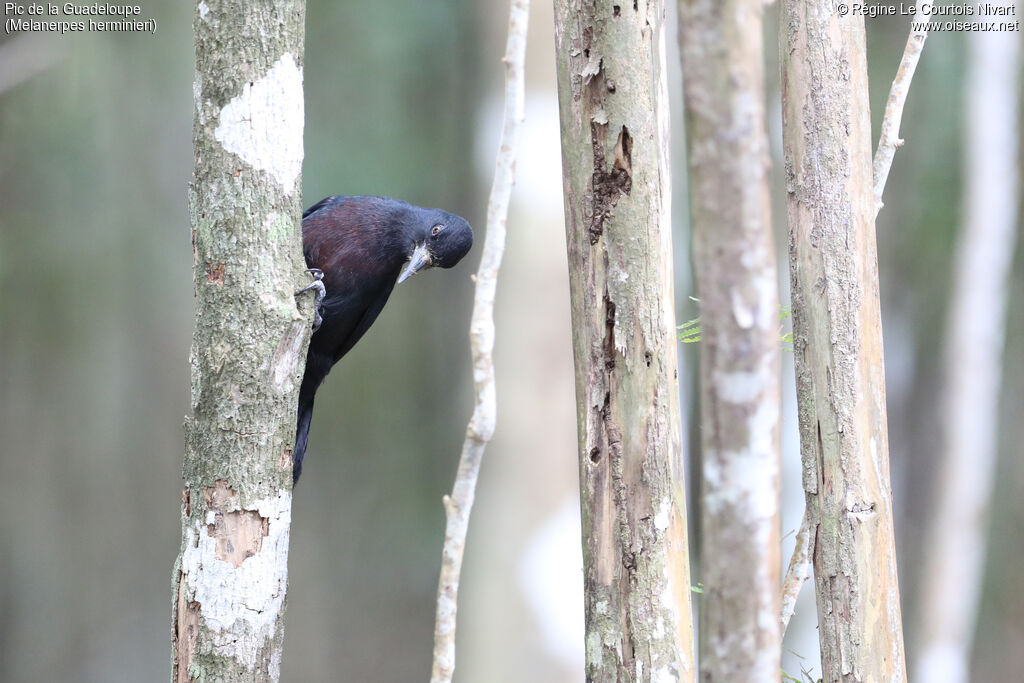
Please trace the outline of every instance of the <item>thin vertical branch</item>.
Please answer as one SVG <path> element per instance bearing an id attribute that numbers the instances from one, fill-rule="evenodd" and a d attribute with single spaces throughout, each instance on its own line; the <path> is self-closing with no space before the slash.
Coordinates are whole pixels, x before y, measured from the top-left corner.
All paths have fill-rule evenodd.
<path id="1" fill-rule="evenodd" d="M 504 123 L 488 205 L 486 233 L 481 261 L 475 278 L 476 286 L 470 333 L 475 389 L 475 407 L 468 425 L 452 494 L 443 498 L 446 515 L 446 527 L 438 592 L 431 683 L 450 682 L 454 674 L 457 597 L 466 536 L 483 452 L 493 434 L 496 422 L 496 396 L 492 355 L 495 333 L 493 314 L 497 278 L 504 250 L 508 209 L 514 178 L 515 162 L 524 116 L 525 78 L 525 54 L 530 0 L 511 0 L 505 57 L 506 77 Z"/>
<path id="2" fill-rule="evenodd" d="M 934 3 L 930 0 L 918 0 L 916 6 L 916 14 L 911 16 L 911 29 L 899 67 L 888 97 L 877 149 L 873 161 L 873 186 L 876 216 L 883 205 L 882 196 L 896 150 L 904 141 L 899 138 L 901 120 L 911 81 L 914 75 L 928 33 L 925 9 Z"/>
<path id="3" fill-rule="evenodd" d="M 965 212 L 955 254 L 951 302 L 946 321 L 943 444 L 925 540 L 917 630 L 918 638 L 912 679 L 925 683 L 961 683 L 971 678 L 971 650 L 976 625 L 986 558 L 989 512 L 994 484 L 997 456 L 999 399 L 1013 256 L 1020 231 L 1018 208 L 1020 198 L 1019 131 L 1020 35 L 1013 32 L 977 32 L 969 34 L 968 69 L 966 74 L 964 154 Z"/>
<path id="4" fill-rule="evenodd" d="M 791 618 L 795 611 L 795 606 L 801 590 L 804 584 L 811 575 L 811 560 L 813 552 L 813 538 L 810 533 L 810 525 L 806 510 L 797 535 L 796 542 L 783 583 L 782 594 L 781 628 L 784 636 Z"/>

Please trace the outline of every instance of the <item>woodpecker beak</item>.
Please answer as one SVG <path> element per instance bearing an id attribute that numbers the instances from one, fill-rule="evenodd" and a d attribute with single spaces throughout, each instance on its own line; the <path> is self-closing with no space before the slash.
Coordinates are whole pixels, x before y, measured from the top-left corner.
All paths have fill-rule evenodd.
<path id="1" fill-rule="evenodd" d="M 407 264 L 400 275 L 397 282 L 400 284 L 421 269 L 428 268 L 432 265 L 431 255 L 425 244 L 421 244 L 416 247 Z"/>

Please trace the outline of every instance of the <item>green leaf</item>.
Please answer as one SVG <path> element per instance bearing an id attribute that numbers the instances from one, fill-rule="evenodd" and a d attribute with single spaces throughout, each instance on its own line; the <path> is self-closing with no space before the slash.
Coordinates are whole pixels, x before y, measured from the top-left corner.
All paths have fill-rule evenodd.
<path id="1" fill-rule="evenodd" d="M 698 317 L 688 320 L 676 328 L 678 332 L 677 337 L 678 341 L 689 344 L 700 342 L 702 338 L 702 330 L 700 324 L 700 315 Z M 779 338 L 783 351 L 793 352 L 793 332 L 783 332 L 784 325 L 780 325 Z M 779 317 L 780 323 L 791 317 L 792 314 L 789 306 L 780 306 Z M 699 299 L 691 296 L 689 299 L 699 303 Z"/>

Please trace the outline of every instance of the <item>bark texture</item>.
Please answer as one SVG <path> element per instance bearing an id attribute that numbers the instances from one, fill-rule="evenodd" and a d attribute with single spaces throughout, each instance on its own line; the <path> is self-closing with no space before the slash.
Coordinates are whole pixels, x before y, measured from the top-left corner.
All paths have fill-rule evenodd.
<path id="1" fill-rule="evenodd" d="M 999 400 L 1012 262 L 1019 237 L 1020 171 L 1018 157 L 1020 34 L 1015 32 L 971 32 L 969 38 L 964 149 L 965 216 L 955 255 L 952 297 L 946 327 L 943 453 L 937 467 L 937 486 L 926 536 L 917 629 L 919 636 L 912 676 L 919 683 L 962 683 L 971 679 L 971 656 L 985 567 L 989 514 L 997 462 Z"/>
<path id="2" fill-rule="evenodd" d="M 199 1 L 194 22 L 196 53 L 194 140 L 195 166 L 190 190 L 196 303 L 196 319 L 191 356 L 192 412 L 186 419 L 181 553 L 175 570 L 174 681 L 278 681 L 281 658 L 291 504 L 292 461 L 297 396 L 310 330 L 310 296 L 304 297 L 305 315 L 297 306 L 295 293 L 303 281 L 300 220 L 303 111 L 302 72 L 305 3 L 301 0 Z"/>
<path id="3" fill-rule="evenodd" d="M 777 279 L 767 182 L 768 150 L 764 106 L 761 0 L 681 0 L 680 5 L 680 41 L 686 111 L 696 272 L 702 324 L 701 373 L 703 468 L 702 552 L 701 681 L 778 681 L 781 664 L 779 477 L 780 354 Z"/>
<path id="4" fill-rule="evenodd" d="M 798 404 L 808 521 L 811 531 L 824 681 L 901 681 L 906 679 L 890 489 L 884 377 L 874 221 L 871 146 L 863 17 L 838 16 L 831 0 L 783 0 L 781 27 L 785 174 L 790 235 L 790 264 Z"/>
<path id="5" fill-rule="evenodd" d="M 656 0 L 616 3 L 555 1 L 556 52 L 561 123 L 566 225 L 573 325 L 583 530 L 586 631 L 586 677 L 593 681 L 689 681 L 694 679 L 683 473 L 680 439 L 671 255 L 670 188 L 663 3 Z"/>

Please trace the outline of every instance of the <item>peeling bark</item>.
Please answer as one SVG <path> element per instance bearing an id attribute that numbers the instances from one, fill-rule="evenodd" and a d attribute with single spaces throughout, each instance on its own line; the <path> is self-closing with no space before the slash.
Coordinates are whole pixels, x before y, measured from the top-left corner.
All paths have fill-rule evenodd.
<path id="1" fill-rule="evenodd" d="M 301 251 L 302 71 L 304 4 L 301 0 L 263 0 L 252 2 L 205 0 L 197 4 L 195 19 L 196 62 L 194 139 L 195 167 L 189 195 L 193 232 L 196 319 L 192 350 L 192 413 L 186 418 L 181 553 L 175 568 L 174 680 L 278 681 L 281 657 L 291 506 L 291 458 L 298 391 L 310 327 L 308 298 L 300 311 L 295 298 L 305 266 Z"/>
<path id="2" fill-rule="evenodd" d="M 874 217 L 876 212 L 872 186 L 871 142 L 863 17 L 839 16 L 832 2 L 824 0 L 783 0 L 781 23 L 784 139 L 796 377 L 804 479 L 816 588 L 824 681 L 904 681 L 906 676 L 893 528 Z"/>
<path id="3" fill-rule="evenodd" d="M 781 664 L 779 479 L 780 357 L 777 280 L 767 180 L 768 158 L 762 59 L 762 0 L 680 0 L 680 39 L 686 112 L 696 272 L 702 324 L 701 373 L 703 465 L 702 556 L 701 681 L 778 681 Z"/>
<path id="4" fill-rule="evenodd" d="M 683 474 L 680 439 L 671 255 L 670 188 L 663 3 L 655 0 L 617 5 L 555 1 L 557 62 L 562 139 L 564 192 L 573 325 L 584 549 L 587 679 L 597 681 L 693 681 L 694 669 Z"/>

